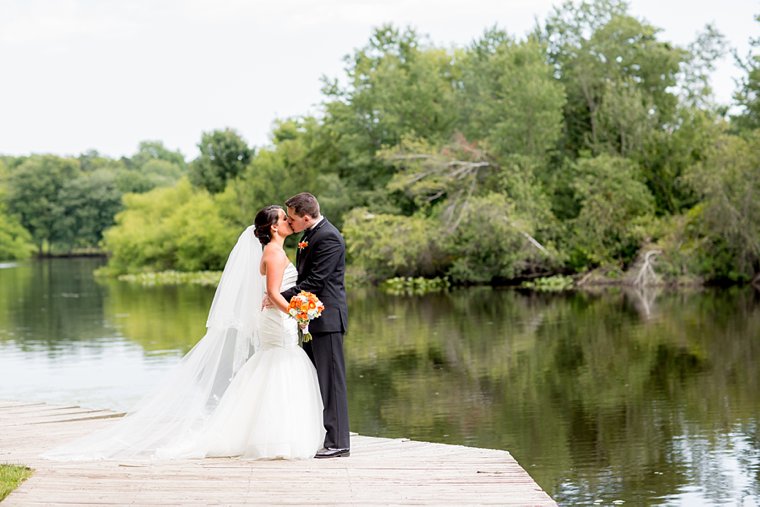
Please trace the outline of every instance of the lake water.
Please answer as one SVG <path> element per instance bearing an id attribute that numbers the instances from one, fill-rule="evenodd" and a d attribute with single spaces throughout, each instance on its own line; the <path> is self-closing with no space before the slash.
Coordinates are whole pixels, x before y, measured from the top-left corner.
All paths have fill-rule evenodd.
<path id="1" fill-rule="evenodd" d="M 532 476 L 560 505 L 760 505 L 760 293 L 751 289 L 707 290 L 638 293 L 619 290 L 552 295 L 485 288 L 470 288 L 420 297 L 389 296 L 370 288 L 350 291 L 350 329 L 346 342 L 351 429 L 365 435 L 397 437 L 508 450 Z M 96 281 L 91 273 L 103 260 L 71 259 L 0 265 L 0 399 L 40 400 L 126 410 L 162 376 L 202 336 L 213 289 L 192 286 L 147 288 L 114 281 Z"/>

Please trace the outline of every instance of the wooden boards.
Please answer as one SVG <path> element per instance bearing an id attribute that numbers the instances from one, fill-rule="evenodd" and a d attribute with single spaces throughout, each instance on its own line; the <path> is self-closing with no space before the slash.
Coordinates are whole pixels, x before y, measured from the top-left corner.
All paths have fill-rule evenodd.
<path id="1" fill-rule="evenodd" d="M 292 461 L 252 461 L 233 458 L 152 462 L 109 461 L 60 463 L 40 459 L 39 455 L 50 448 L 114 423 L 120 415 L 109 411 L 31 402 L 0 402 L 0 463 L 24 464 L 34 469 L 34 475 L 3 501 L 3 506 L 50 505 L 125 505 L 156 506 L 276 504 L 281 505 L 466 505 L 479 504 L 552 506 L 556 504 L 532 479 L 506 451 L 413 441 L 352 435 L 351 457 Z"/>

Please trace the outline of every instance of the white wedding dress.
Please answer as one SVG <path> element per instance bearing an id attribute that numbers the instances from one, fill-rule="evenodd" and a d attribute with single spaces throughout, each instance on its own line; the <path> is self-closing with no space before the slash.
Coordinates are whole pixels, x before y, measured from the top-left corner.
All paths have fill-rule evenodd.
<path id="1" fill-rule="evenodd" d="M 259 330 L 259 346 L 253 356 L 236 375 L 211 419 L 199 446 L 205 456 L 241 456 L 245 458 L 276 458 L 295 459 L 312 458 L 324 443 L 323 406 L 316 371 L 311 361 L 298 343 L 297 322 L 279 309 L 271 308 L 262 312 Z M 295 266 L 289 264 L 284 274 L 281 292 L 295 285 L 298 274 Z"/>
<path id="2" fill-rule="evenodd" d="M 250 226 L 241 235 L 227 262 L 210 310 L 206 334 L 157 388 L 124 417 L 105 429 L 47 452 L 42 458 L 61 461 L 108 459 L 164 459 L 236 456 L 253 459 L 296 459 L 313 457 L 324 442 L 323 407 L 315 368 L 304 351 L 298 346 L 297 323 L 278 309 L 260 310 L 266 280 L 259 272 L 262 249 Z M 284 272 L 281 291 L 296 285 L 297 269 L 290 263 Z"/>

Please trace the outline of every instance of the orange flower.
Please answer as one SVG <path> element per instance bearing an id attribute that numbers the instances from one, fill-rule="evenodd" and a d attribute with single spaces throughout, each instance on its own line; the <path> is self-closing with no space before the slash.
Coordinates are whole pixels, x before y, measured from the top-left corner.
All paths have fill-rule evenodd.
<path id="1" fill-rule="evenodd" d="M 303 249 L 308 247 L 308 241 L 302 241 L 298 243 L 298 247 L 299 251 L 303 250 Z"/>
<path id="2" fill-rule="evenodd" d="M 312 337 L 308 330 L 308 325 L 310 321 L 320 316 L 326 306 L 318 299 L 316 295 L 307 291 L 301 291 L 300 293 L 292 297 L 288 306 L 288 314 L 297 321 L 301 328 L 302 343 L 310 341 Z"/>

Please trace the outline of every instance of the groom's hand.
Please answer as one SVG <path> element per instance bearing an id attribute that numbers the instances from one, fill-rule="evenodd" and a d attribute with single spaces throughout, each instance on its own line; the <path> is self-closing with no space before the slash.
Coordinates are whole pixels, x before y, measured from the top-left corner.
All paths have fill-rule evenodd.
<path id="1" fill-rule="evenodd" d="M 267 295 L 265 294 L 262 300 L 262 305 L 261 309 L 270 308 L 274 307 L 274 305 Z"/>

